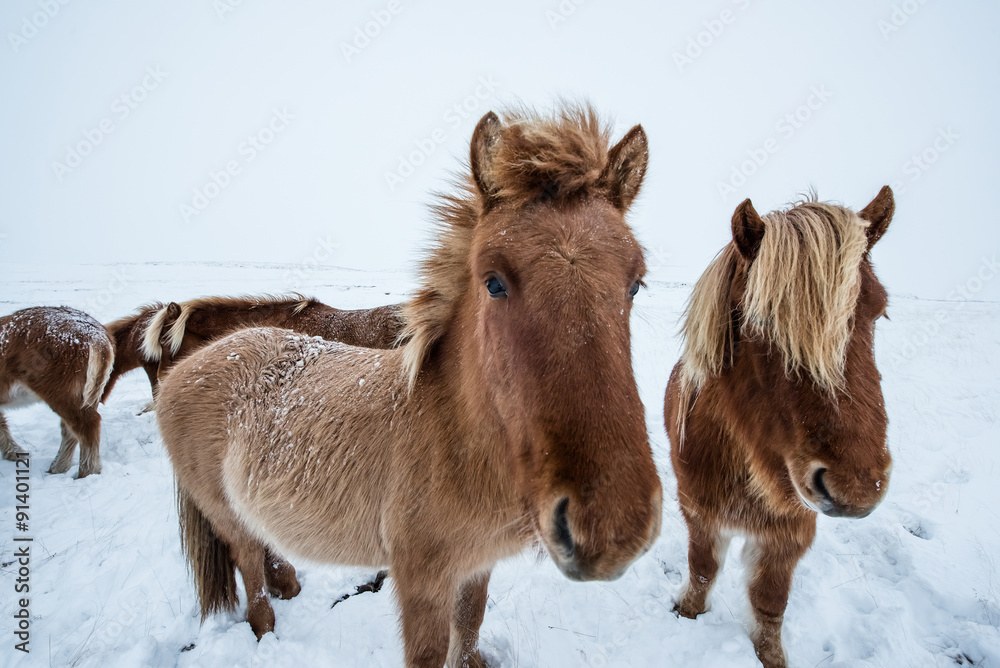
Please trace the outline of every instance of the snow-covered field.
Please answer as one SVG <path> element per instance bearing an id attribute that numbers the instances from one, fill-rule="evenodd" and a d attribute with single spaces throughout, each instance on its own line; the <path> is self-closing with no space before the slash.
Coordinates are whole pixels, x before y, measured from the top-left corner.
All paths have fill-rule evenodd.
<path id="1" fill-rule="evenodd" d="M 1000 304 L 893 297 L 888 320 L 879 324 L 877 345 L 890 421 L 890 442 L 895 460 L 891 489 L 883 505 L 864 521 L 820 518 L 816 543 L 798 567 L 786 616 L 785 643 L 792 666 L 1000 666 L 1000 471 L 997 464 L 1000 447 Z M 0 462 L 0 589 L 0 665 L 90 667 L 400 665 L 402 650 L 391 577 L 380 593 L 366 593 L 330 606 L 374 574 L 368 571 L 297 564 L 303 588 L 298 598 L 274 602 L 277 631 L 258 644 L 241 614 L 213 616 L 200 628 L 195 592 L 180 552 L 171 471 L 152 413 L 136 415 L 149 399 L 148 383 L 140 371 L 124 377 L 103 409 L 102 474 L 81 480 L 45 473 L 59 441 L 58 419 L 42 404 L 7 414 L 14 436 L 31 454 L 31 655 L 13 651 L 15 502 L 14 463 Z M 736 540 L 713 596 L 713 611 L 696 620 L 678 619 L 670 611 L 686 570 L 686 531 L 679 513 L 662 420 L 662 391 L 678 353 L 677 320 L 690 286 L 654 272 L 637 301 L 633 321 L 635 363 L 653 449 L 666 488 L 661 541 L 617 582 L 578 584 L 564 579 L 550 562 L 531 553 L 498 566 L 490 585 L 490 598 L 481 636 L 484 652 L 495 666 L 758 666 L 745 628 L 750 618 Z M 199 295 L 285 291 L 295 287 L 335 306 L 349 308 L 401 301 L 414 287 L 412 276 L 402 271 L 364 272 L 331 267 L 179 264 L 69 266 L 7 265 L 0 279 L 0 313 L 39 304 L 69 304 L 107 321 L 151 300 L 178 300 Z"/>

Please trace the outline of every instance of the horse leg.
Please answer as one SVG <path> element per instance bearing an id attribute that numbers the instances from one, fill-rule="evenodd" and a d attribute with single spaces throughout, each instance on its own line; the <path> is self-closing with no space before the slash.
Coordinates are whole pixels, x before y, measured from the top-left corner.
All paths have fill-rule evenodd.
<path id="1" fill-rule="evenodd" d="M 8 425 L 3 415 L 0 413 L 0 453 L 5 460 L 14 461 L 27 454 L 14 440 L 10 433 Z"/>
<path id="2" fill-rule="evenodd" d="M 392 571 L 396 583 L 401 612 L 406 668 L 441 668 L 445 663 L 448 653 L 450 624 L 457 586 L 446 577 L 429 578 L 426 571 L 401 567 L 393 562 Z"/>
<path id="3" fill-rule="evenodd" d="M 149 380 L 151 387 L 151 392 L 154 402 L 158 393 L 159 377 L 158 372 L 162 362 L 148 362 L 143 364 L 143 368 Z"/>
<path id="4" fill-rule="evenodd" d="M 296 572 L 293 566 L 288 562 L 268 548 L 265 554 L 265 573 L 267 588 L 271 595 L 284 599 L 289 599 L 300 593 L 301 587 L 296 577 Z"/>
<path id="5" fill-rule="evenodd" d="M 680 615 L 692 619 L 709 610 L 707 599 L 725 558 L 731 538 L 728 534 L 724 534 L 716 527 L 705 527 L 689 520 L 689 573 L 688 580 L 680 595 L 675 609 Z"/>
<path id="6" fill-rule="evenodd" d="M 158 391 L 158 379 L 157 372 L 158 368 L 158 363 L 145 363 L 143 368 L 148 377 L 151 387 L 152 398 L 142 409 L 137 415 L 142 415 L 155 409 L 155 401 Z"/>
<path id="7" fill-rule="evenodd" d="M 490 570 L 470 577 L 458 587 L 452 619 L 447 665 L 451 668 L 485 668 L 485 664 L 478 649 L 479 631 L 485 612 Z"/>
<path id="8" fill-rule="evenodd" d="M 235 564 L 241 574 L 244 583 L 247 599 L 247 611 L 246 618 L 258 640 L 266 633 L 274 630 L 275 617 L 266 592 L 265 557 L 265 547 L 255 539 L 248 535 L 244 535 L 238 540 L 230 543 L 233 552 Z"/>
<path id="9" fill-rule="evenodd" d="M 79 472 L 78 477 L 82 478 L 92 474 L 99 474 L 102 468 L 99 449 L 101 420 L 100 414 L 94 406 L 70 411 L 57 412 L 63 419 L 63 423 L 79 441 L 80 445 Z M 59 463 L 60 467 L 65 465 L 64 472 L 68 467 L 71 461 L 74 445 L 68 447 L 68 459 L 64 458 L 63 446 L 49 471 L 54 471 Z M 64 430 L 63 439 L 65 444 L 67 435 Z"/>
<path id="10" fill-rule="evenodd" d="M 62 474 L 69 470 L 71 466 L 76 447 L 79 441 L 75 434 L 69 428 L 65 420 L 61 420 L 61 443 L 57 455 L 48 469 L 48 473 L 53 474 Z"/>
<path id="11" fill-rule="evenodd" d="M 751 633 L 755 651 L 764 668 L 785 668 L 786 662 L 781 636 L 781 628 L 791 586 L 794 569 L 811 542 L 812 534 L 804 545 L 789 536 L 749 536 L 743 551 L 743 560 L 749 573 L 749 597 L 755 619 L 755 625 Z"/>

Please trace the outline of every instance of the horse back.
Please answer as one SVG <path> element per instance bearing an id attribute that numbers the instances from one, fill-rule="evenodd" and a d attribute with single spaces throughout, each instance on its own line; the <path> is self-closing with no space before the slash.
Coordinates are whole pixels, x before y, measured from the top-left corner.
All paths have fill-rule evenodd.
<path id="1" fill-rule="evenodd" d="M 25 398 L 36 395 L 48 401 L 54 397 L 73 397 L 79 400 L 78 407 L 84 405 L 90 367 L 92 355 L 99 355 L 101 363 L 110 367 L 114 354 L 114 346 L 105 328 L 100 323 L 81 311 L 67 307 L 36 307 L 22 310 L 0 319 L 0 405 L 10 399 Z M 100 382 L 103 388 L 104 373 L 102 367 L 89 375 L 96 376 L 99 370 L 101 378 L 91 378 L 91 385 Z"/>
<path id="2" fill-rule="evenodd" d="M 404 394 L 393 390 L 395 364 L 381 351 L 370 351 L 270 327 L 238 331 L 201 349 L 180 361 L 163 382 L 157 402 L 158 419 L 180 483 L 191 490 L 195 502 L 218 504 L 223 500 L 257 536 L 286 554 L 322 561 L 362 565 L 386 565 L 388 557 L 382 534 L 384 496 L 392 470 L 391 433 Z"/>

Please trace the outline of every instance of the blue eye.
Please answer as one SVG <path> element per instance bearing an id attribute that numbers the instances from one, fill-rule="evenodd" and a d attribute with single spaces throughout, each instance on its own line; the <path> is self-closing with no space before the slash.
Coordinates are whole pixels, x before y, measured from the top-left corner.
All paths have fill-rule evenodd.
<path id="1" fill-rule="evenodd" d="M 491 297 L 494 298 L 506 297 L 507 293 L 506 288 L 502 281 L 497 276 L 490 276 L 485 283 L 488 291 Z"/>
<path id="2" fill-rule="evenodd" d="M 634 298 L 638 291 L 639 291 L 641 282 L 637 280 L 630 289 L 629 294 L 629 299 Z"/>

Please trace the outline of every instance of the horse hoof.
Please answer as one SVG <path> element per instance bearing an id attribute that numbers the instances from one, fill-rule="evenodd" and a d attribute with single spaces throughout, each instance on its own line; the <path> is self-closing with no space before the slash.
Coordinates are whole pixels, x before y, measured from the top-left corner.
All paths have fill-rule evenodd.
<path id="1" fill-rule="evenodd" d="M 252 611 L 247 614 L 247 620 L 250 624 L 250 629 L 257 638 L 257 643 L 267 633 L 274 631 L 274 610 L 265 598 L 266 607 L 262 607 L 258 610 Z"/>
<path id="2" fill-rule="evenodd" d="M 2 459 L 9 461 L 18 461 L 24 457 L 28 455 L 28 452 L 17 446 L 15 448 L 9 451 L 2 452 Z"/>
<path id="3" fill-rule="evenodd" d="M 695 619 L 706 610 L 697 610 L 690 606 L 684 605 L 680 602 L 672 608 L 672 612 L 677 615 L 690 619 Z"/>
<path id="4" fill-rule="evenodd" d="M 291 583 L 280 586 L 272 585 L 268 587 L 268 593 L 273 597 L 283 600 L 287 600 L 293 598 L 299 594 L 301 590 L 301 586 L 296 579 L 291 582 Z"/>

